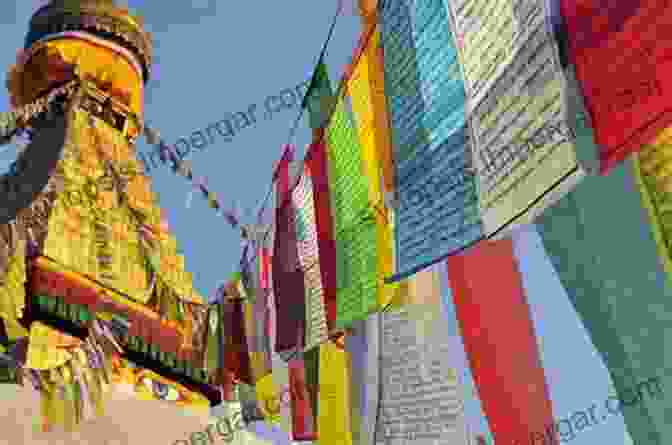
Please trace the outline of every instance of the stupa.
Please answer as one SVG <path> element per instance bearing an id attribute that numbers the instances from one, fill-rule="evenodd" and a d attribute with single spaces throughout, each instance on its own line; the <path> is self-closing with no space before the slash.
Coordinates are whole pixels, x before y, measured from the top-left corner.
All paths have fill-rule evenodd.
<path id="1" fill-rule="evenodd" d="M 86 417 L 87 399 L 100 415 L 106 389 L 120 382 L 130 383 L 147 397 L 198 407 L 219 404 L 222 392 L 213 382 L 214 369 L 206 369 L 206 331 L 214 321 L 203 298 L 195 291 L 175 241 L 163 219 L 158 202 L 136 156 L 135 141 L 143 132 L 143 89 L 151 74 L 152 44 L 140 18 L 110 0 L 54 0 L 34 12 L 22 51 L 8 73 L 7 87 L 15 112 L 2 123 L 4 142 L 19 128 L 30 135 L 30 142 L 17 159 L 15 171 L 0 178 L 0 335 L 4 344 L 5 380 L 20 383 L 29 379 L 42 394 L 45 424 L 58 423 L 71 427 Z"/>

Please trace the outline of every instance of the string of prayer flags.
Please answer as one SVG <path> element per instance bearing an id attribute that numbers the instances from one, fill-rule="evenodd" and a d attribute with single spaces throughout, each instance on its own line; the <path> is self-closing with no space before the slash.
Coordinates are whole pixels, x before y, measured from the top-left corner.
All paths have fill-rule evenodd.
<path id="1" fill-rule="evenodd" d="M 606 174 L 617 164 L 625 160 L 629 154 L 640 150 L 644 144 L 651 143 L 662 130 L 672 124 L 672 113 L 668 105 L 672 102 L 672 60 L 669 56 L 669 38 L 667 24 L 672 18 L 672 5 L 662 0 L 642 2 L 621 2 L 613 3 L 602 0 L 591 0 L 578 3 L 570 0 L 560 0 L 561 11 L 566 25 L 569 59 L 576 67 L 576 73 L 592 117 L 600 158 L 600 174 Z"/>
<path id="2" fill-rule="evenodd" d="M 447 11 L 443 0 L 425 0 L 414 2 L 405 0 L 385 3 L 378 12 L 384 53 L 385 93 L 388 98 L 396 190 L 395 205 L 396 273 L 389 281 L 398 281 L 472 244 L 482 236 L 475 177 L 469 168 L 471 144 L 465 118 L 465 95 L 458 58 L 450 36 Z"/>
<path id="3" fill-rule="evenodd" d="M 158 151 L 162 162 L 170 161 L 173 172 L 188 179 L 192 182 L 192 190 L 189 195 L 195 191 L 199 191 L 207 201 L 209 206 L 224 216 L 228 223 L 235 229 L 240 228 L 240 222 L 232 210 L 226 210 L 221 204 L 215 193 L 210 190 L 205 181 L 205 178 L 194 177 L 190 162 L 181 159 L 175 148 L 168 145 L 160 136 L 158 131 L 146 124 L 144 128 L 144 133 L 147 143 L 155 147 Z"/>

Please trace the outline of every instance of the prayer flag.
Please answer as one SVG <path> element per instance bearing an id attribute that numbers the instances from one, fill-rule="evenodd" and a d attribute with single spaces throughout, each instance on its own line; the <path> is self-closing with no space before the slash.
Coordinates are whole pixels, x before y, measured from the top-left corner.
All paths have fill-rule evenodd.
<path id="1" fill-rule="evenodd" d="M 291 147 L 287 147 L 278 166 L 276 177 L 277 202 L 276 207 L 276 228 L 274 246 L 272 274 L 277 322 L 277 328 L 275 350 L 281 352 L 301 350 L 305 345 L 305 293 L 304 276 L 299 259 L 296 234 L 295 219 L 295 209 L 291 198 L 293 193 L 290 188 L 289 163 L 293 161 L 293 152 Z"/>
<path id="2" fill-rule="evenodd" d="M 668 374 L 672 363 L 658 354 L 648 354 L 633 345 L 642 342 L 663 342 L 668 335 L 660 318 L 650 313 L 648 307 L 660 307 L 656 312 L 664 313 L 671 300 L 670 264 L 666 246 L 663 214 L 665 206 L 665 153 L 669 132 L 663 131 L 654 143 L 620 164 L 600 164 L 610 170 L 608 175 L 598 178 L 589 178 L 545 213 L 536 223 L 547 253 L 570 299 L 607 366 L 618 392 L 626 391 L 651 376 L 651 369 L 656 369 L 655 376 Z M 660 401 L 652 401 L 645 406 L 623 406 L 623 416 L 630 435 L 637 441 L 651 442 L 655 436 L 663 443 L 672 431 L 661 418 L 664 409 Z M 586 95 L 587 107 L 582 101 L 575 104 L 577 154 L 598 152 L 594 139 L 600 140 L 593 132 L 595 112 L 588 113 L 590 101 Z M 564 28 L 567 17 L 558 17 L 556 4 L 563 0 L 551 0 L 551 11 L 557 11 L 553 21 Z M 559 37 L 560 46 L 568 46 L 566 32 Z M 619 195 L 616 201 L 603 199 L 616 191 Z M 572 86 L 575 91 L 574 97 L 582 97 L 577 83 Z M 629 252 L 627 261 L 623 260 L 622 252 Z"/>
<path id="3" fill-rule="evenodd" d="M 523 7 L 512 0 L 490 3 L 479 0 L 448 0 L 454 32 L 462 36 L 463 44 L 457 53 L 461 62 L 469 113 L 469 125 L 473 139 L 473 159 L 477 182 L 479 205 L 485 236 L 503 238 L 518 226 L 527 224 L 578 184 L 586 174 L 578 162 L 575 147 L 574 116 L 568 113 L 565 102 L 566 80 L 556 41 L 545 12 L 547 0 L 535 0 Z"/>
<path id="4" fill-rule="evenodd" d="M 326 321 L 329 332 L 333 332 L 336 328 L 336 246 L 334 234 L 334 226 L 333 211 L 331 206 L 329 166 L 328 162 L 325 142 L 322 137 L 317 137 L 312 144 L 305 158 L 305 162 L 310 168 L 313 185 L 313 193 L 315 208 L 315 220 L 317 232 L 317 240 L 319 255 L 320 273 L 323 289 Z"/>
<path id="5" fill-rule="evenodd" d="M 385 81 L 384 86 L 389 112 L 396 191 L 394 219 L 396 263 L 396 272 L 390 281 L 398 281 L 464 248 L 482 237 L 482 233 L 474 175 L 469 172 L 470 141 L 465 120 L 465 93 L 456 51 L 450 33 L 447 10 L 443 0 L 429 0 L 415 1 L 401 0 L 393 2 L 385 2 L 379 13 L 384 60 Z"/>
<path id="6" fill-rule="evenodd" d="M 292 418 L 292 436 L 293 440 L 298 441 L 314 440 L 317 438 L 311 405 L 311 401 L 306 383 L 306 372 L 303 359 L 299 358 L 290 361 L 288 365 L 289 371 L 289 382 L 290 398 Z"/>
<path id="7" fill-rule="evenodd" d="M 672 48 L 668 25 L 672 19 L 672 4 L 664 0 L 610 2 L 606 0 L 589 0 L 578 2 L 571 0 L 561 0 L 560 5 L 566 26 L 570 61 L 576 66 L 577 77 L 581 85 L 593 123 L 600 156 L 600 173 L 605 174 L 618 163 L 624 161 L 628 154 L 640 150 L 644 144 L 651 143 L 662 130 L 672 124 L 672 111 L 669 106 L 672 101 Z"/>
<path id="8" fill-rule="evenodd" d="M 357 319 L 365 319 L 366 315 L 377 308 L 378 286 L 377 271 L 378 249 L 375 211 L 369 204 L 369 185 L 364 173 L 364 166 L 361 149 L 344 97 L 339 97 L 333 114 L 325 131 L 325 137 L 328 154 L 330 201 L 332 205 L 336 248 L 336 329 L 344 329 Z"/>
<path id="9" fill-rule="evenodd" d="M 672 332 L 663 314 L 672 310 L 672 288 L 656 246 L 656 228 L 647 221 L 647 207 L 651 206 L 649 191 L 639 179 L 635 161 L 631 159 L 613 167 L 607 176 L 590 177 L 543 215 L 536 223 L 546 251 L 571 301 L 608 369 L 618 394 L 626 394 L 646 379 L 672 374 L 672 356 L 658 352 L 672 340 Z M 630 404 L 630 395 L 621 405 L 622 413 L 627 428 L 635 443 L 667 443 L 672 436 L 672 428 L 665 418 L 668 402 L 648 396 L 643 403 Z M 618 199 L 604 199 L 615 194 Z"/>
<path id="10" fill-rule="evenodd" d="M 493 436 L 496 443 L 518 443 L 536 433 L 540 426 L 551 425 L 554 421 L 544 370 L 541 364 L 534 328 L 514 253 L 512 239 L 497 241 L 484 240 L 465 253 L 449 257 L 447 261 L 448 279 L 465 348 L 473 377 Z M 513 418 L 510 412 L 517 412 Z"/>
<path id="11" fill-rule="evenodd" d="M 393 230 L 394 213 L 385 204 L 385 194 L 394 192 L 390 136 L 384 89 L 383 57 L 379 31 L 377 25 L 371 25 L 362 35 L 360 46 L 356 54 L 351 73 L 346 84 L 347 93 L 350 100 L 362 152 L 363 172 L 367 179 L 369 194 L 369 206 L 374 210 L 377 250 L 377 303 L 382 308 L 388 303 L 395 285 L 386 284 L 384 280 L 392 275 L 394 268 Z"/>
<path id="12" fill-rule="evenodd" d="M 322 282 L 321 269 L 319 257 L 318 235 L 316 226 L 313 178 L 309 164 L 305 165 L 298 183 L 292 192 L 292 197 L 296 214 L 296 229 L 298 257 L 303 271 L 305 291 L 305 349 L 313 348 L 326 341 L 328 337 L 324 300 L 324 288 Z"/>
<path id="13" fill-rule="evenodd" d="M 330 341 L 320 346 L 319 391 L 318 426 L 319 441 L 321 445 L 352 445 L 352 437 L 349 401 L 349 384 L 346 352 Z"/>
<path id="14" fill-rule="evenodd" d="M 334 96 L 331 85 L 326 64 L 324 63 L 323 54 L 319 60 L 312 77 L 307 91 L 302 102 L 302 107 L 308 110 L 309 125 L 314 130 L 321 128 L 326 124 L 332 112 L 334 104 Z"/>

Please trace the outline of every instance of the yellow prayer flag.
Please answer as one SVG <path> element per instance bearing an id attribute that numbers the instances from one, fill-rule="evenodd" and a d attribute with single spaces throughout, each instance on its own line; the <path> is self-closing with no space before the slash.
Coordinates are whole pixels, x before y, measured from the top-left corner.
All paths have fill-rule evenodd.
<path id="1" fill-rule="evenodd" d="M 318 441 L 320 445 L 352 445 L 352 434 L 350 413 L 349 380 L 348 364 L 345 351 L 339 348 L 330 341 L 320 346 L 318 400 Z"/>
<path id="2" fill-rule="evenodd" d="M 258 403 L 258 407 L 266 420 L 272 423 L 279 424 L 281 419 L 280 416 L 280 400 L 278 392 L 273 382 L 273 378 L 272 374 L 268 374 L 257 381 L 255 387 Z"/>
<path id="3" fill-rule="evenodd" d="M 672 233 L 672 226 L 665 214 L 672 210 L 672 128 L 667 128 L 661 132 L 651 145 L 647 145 L 638 153 L 633 155 L 634 176 L 641 194 L 643 204 L 647 211 L 660 257 L 669 280 L 672 280 L 672 245 L 668 241 Z"/>

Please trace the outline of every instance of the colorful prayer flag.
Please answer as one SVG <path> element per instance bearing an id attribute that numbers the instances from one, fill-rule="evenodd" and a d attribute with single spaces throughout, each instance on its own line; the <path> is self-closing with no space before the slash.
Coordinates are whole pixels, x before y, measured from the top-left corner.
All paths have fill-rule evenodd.
<path id="1" fill-rule="evenodd" d="M 417 2 L 403 1 L 385 2 L 380 12 L 381 33 L 384 56 L 385 84 L 391 130 L 396 190 L 395 229 L 396 274 L 390 280 L 398 281 L 470 245 L 482 236 L 482 232 L 474 176 L 466 170 L 470 153 L 468 131 L 465 120 L 465 94 L 456 52 L 450 34 L 447 11 L 443 0 L 424 0 Z"/>

